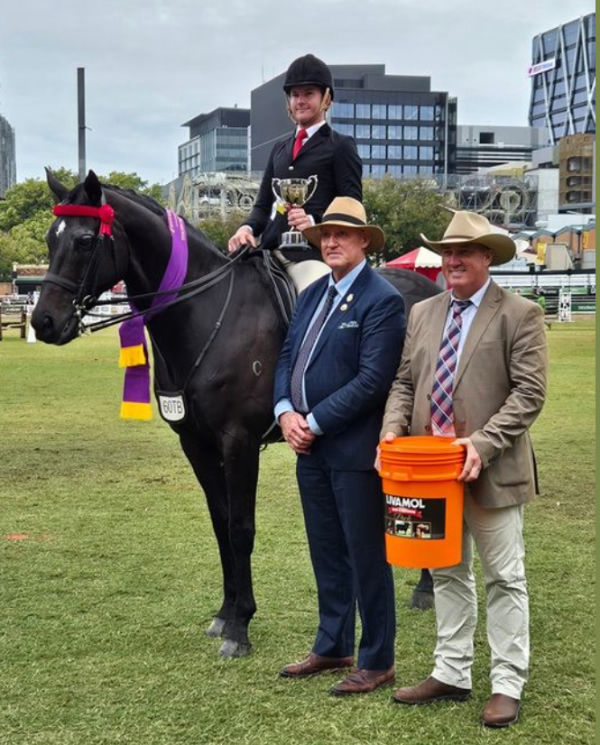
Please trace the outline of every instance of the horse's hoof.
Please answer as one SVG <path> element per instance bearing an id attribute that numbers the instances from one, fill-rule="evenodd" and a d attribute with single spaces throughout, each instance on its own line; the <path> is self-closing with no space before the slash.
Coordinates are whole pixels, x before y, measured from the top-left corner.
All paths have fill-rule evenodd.
<path id="1" fill-rule="evenodd" d="M 221 637 L 225 624 L 225 620 L 217 617 L 214 617 L 209 627 L 206 629 L 205 634 L 207 637 L 216 638 Z"/>
<path id="2" fill-rule="evenodd" d="M 411 597 L 410 607 L 421 610 L 428 610 L 434 607 L 434 597 L 432 592 L 427 592 L 416 590 L 414 590 Z"/>
<path id="3" fill-rule="evenodd" d="M 244 643 L 235 641 L 230 639 L 225 639 L 219 650 L 220 656 L 230 659 L 238 658 L 247 656 L 251 650 L 251 644 L 248 642 Z"/>

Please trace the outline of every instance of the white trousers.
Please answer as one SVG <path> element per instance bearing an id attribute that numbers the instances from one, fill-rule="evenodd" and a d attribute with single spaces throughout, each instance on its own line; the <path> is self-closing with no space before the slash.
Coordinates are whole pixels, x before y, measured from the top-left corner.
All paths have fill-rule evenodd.
<path id="1" fill-rule="evenodd" d="M 437 631 L 437 643 L 435 648 L 433 677 L 442 682 L 463 688 L 472 689 L 471 670 L 473 659 L 473 638 L 477 620 L 477 602 L 473 564 L 473 540 L 477 548 L 482 567 L 485 585 L 487 618 L 487 637 L 491 652 L 491 692 L 504 694 L 519 700 L 527 678 L 529 663 L 529 621 L 528 598 L 524 566 L 523 517 L 523 504 L 497 509 L 484 509 L 476 504 L 466 489 L 464 510 L 462 562 L 456 566 L 430 570 L 433 578 Z"/>
<path id="2" fill-rule="evenodd" d="M 310 284 L 331 271 L 327 264 L 321 261 L 312 259 L 299 262 L 293 262 L 286 259 L 282 251 L 276 249 L 274 251 L 282 263 L 285 269 L 292 281 L 298 294 Z"/>

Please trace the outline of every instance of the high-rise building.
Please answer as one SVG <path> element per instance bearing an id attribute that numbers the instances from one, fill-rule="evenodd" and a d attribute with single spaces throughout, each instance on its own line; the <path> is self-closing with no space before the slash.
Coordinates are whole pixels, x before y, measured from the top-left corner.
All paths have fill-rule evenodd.
<path id="1" fill-rule="evenodd" d="M 250 122 L 250 113 L 248 109 L 220 107 L 207 114 L 200 114 L 181 126 L 189 126 L 189 139 L 178 147 L 178 167 L 179 177 L 188 174 L 193 178 L 203 173 L 227 171 L 246 171 L 248 164 L 248 129 Z"/>
<path id="2" fill-rule="evenodd" d="M 595 48 L 596 39 L 595 24 L 595 13 L 591 13 L 535 36 L 532 43 L 532 60 L 529 72 L 532 82 L 529 112 L 529 124 L 535 127 L 546 127 L 550 134 L 550 143 L 555 144 L 564 136 L 576 134 L 595 133 L 595 89 L 596 75 Z"/>
<path id="3" fill-rule="evenodd" d="M 16 183 L 16 165 L 15 142 L 15 135 L 14 130 L 6 119 L 0 115 L 0 198 L 4 198 L 7 190 Z"/>
<path id="4" fill-rule="evenodd" d="M 367 65 L 330 65 L 334 81 L 334 100 L 329 113 L 329 121 L 335 130 L 354 137 L 363 163 L 363 176 L 376 178 L 388 174 L 398 178 L 419 176 L 428 177 L 455 172 L 456 158 L 456 101 L 445 92 L 431 91 L 430 77 L 386 75 L 384 64 Z M 264 171 L 274 141 L 291 133 L 292 126 L 286 115 L 283 88 L 285 72 L 251 91 L 251 171 Z"/>

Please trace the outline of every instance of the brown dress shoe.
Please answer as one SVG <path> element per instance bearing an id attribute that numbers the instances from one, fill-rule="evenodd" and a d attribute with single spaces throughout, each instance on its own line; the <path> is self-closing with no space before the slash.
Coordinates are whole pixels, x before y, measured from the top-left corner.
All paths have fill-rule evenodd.
<path id="1" fill-rule="evenodd" d="M 287 665 L 280 671 L 280 677 L 295 678 L 313 676 L 325 672 L 339 670 L 353 666 L 353 657 L 334 658 L 321 656 L 311 652 L 306 659 L 300 662 Z"/>
<path id="2" fill-rule="evenodd" d="M 395 675 L 394 668 L 392 667 L 387 670 L 373 670 L 359 669 L 351 672 L 341 681 L 336 684 L 331 690 L 331 695 L 340 696 L 359 693 L 366 693 L 371 692 L 377 688 L 393 682 Z"/>
<path id="3" fill-rule="evenodd" d="M 412 687 L 401 688 L 394 691 L 393 696 L 393 700 L 397 703 L 412 705 L 423 705 L 438 701 L 450 700 L 455 701 L 465 701 L 471 694 L 471 690 L 446 684 L 430 676 L 424 681 Z"/>
<path id="4" fill-rule="evenodd" d="M 520 706 L 520 701 L 507 695 L 498 693 L 492 695 L 487 702 L 482 714 L 482 723 L 486 726 L 492 728 L 504 728 L 516 722 L 518 718 Z"/>

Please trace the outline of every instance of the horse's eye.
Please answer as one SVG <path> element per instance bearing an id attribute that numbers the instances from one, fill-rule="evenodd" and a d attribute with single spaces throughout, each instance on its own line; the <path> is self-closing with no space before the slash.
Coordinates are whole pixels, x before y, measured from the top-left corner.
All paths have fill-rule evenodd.
<path id="1" fill-rule="evenodd" d="M 87 234 L 78 237 L 75 242 L 77 249 L 84 250 L 90 250 L 93 244 L 93 236 Z"/>

